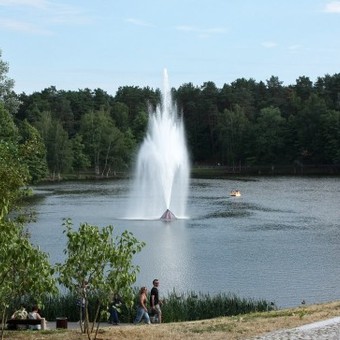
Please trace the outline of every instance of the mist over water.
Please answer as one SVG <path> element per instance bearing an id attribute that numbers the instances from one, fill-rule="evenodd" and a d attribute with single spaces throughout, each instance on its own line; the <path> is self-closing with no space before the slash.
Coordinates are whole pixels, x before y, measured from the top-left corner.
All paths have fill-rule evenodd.
<path id="1" fill-rule="evenodd" d="M 155 112 L 150 112 L 149 117 L 148 130 L 145 138 L 139 150 L 131 191 L 129 197 L 128 209 L 126 213 L 126 218 L 133 219 L 159 219 L 168 208 L 178 218 L 185 218 L 188 192 L 190 169 L 183 122 L 178 113 L 177 107 L 172 98 L 169 83 L 167 71 L 164 69 L 162 100 L 160 105 L 158 105 Z"/>

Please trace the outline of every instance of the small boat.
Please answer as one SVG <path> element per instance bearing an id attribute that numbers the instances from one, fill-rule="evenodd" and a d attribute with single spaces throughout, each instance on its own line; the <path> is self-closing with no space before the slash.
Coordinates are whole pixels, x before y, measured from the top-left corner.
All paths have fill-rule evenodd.
<path id="1" fill-rule="evenodd" d="M 240 197 L 241 195 L 240 191 L 238 190 L 232 190 L 230 194 L 232 196 L 236 197 Z"/>

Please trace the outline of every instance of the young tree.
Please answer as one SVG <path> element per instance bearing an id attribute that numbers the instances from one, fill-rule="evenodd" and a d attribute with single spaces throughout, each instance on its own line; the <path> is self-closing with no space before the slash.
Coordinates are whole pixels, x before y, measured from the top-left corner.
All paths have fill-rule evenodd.
<path id="1" fill-rule="evenodd" d="M 72 292 L 78 294 L 84 303 L 85 307 L 85 312 L 84 325 L 80 324 L 82 332 L 87 333 L 89 340 L 90 340 L 93 332 L 96 340 L 100 321 L 100 312 L 101 308 L 106 307 L 114 294 L 119 293 L 123 298 L 126 304 L 132 306 L 134 297 L 132 285 L 136 280 L 136 276 L 139 271 L 139 267 L 132 264 L 133 256 L 140 251 L 145 246 L 144 242 L 139 242 L 130 232 L 125 231 L 119 236 L 114 237 L 113 232 L 114 228 L 111 226 L 101 228 L 84 223 L 82 223 L 77 231 L 73 231 L 71 220 L 66 220 L 64 223 L 66 235 L 68 239 L 67 246 L 65 250 L 66 258 L 65 262 L 57 264 L 57 270 L 59 273 L 59 281 Z M 98 302 L 95 315 L 92 322 L 92 326 L 90 328 L 89 311 L 89 296 L 95 296 Z M 80 320 L 82 320 L 82 310 L 80 307 Z M 97 322 L 97 326 L 94 332 L 94 327 Z"/>
<path id="2" fill-rule="evenodd" d="M 13 307 L 18 308 L 22 302 L 29 301 L 33 304 L 39 304 L 44 295 L 52 295 L 57 293 L 56 282 L 55 278 L 53 277 L 54 271 L 49 261 L 48 255 L 36 247 L 31 244 L 27 234 L 22 225 L 15 221 L 11 221 L 2 215 L 0 218 L 0 281 L 0 317 L 2 321 L 1 329 L 2 337 L 5 324 L 9 316 L 9 307 Z"/>
<path id="3" fill-rule="evenodd" d="M 42 295 L 56 292 L 55 280 L 53 277 L 53 270 L 49 263 L 47 255 L 31 244 L 22 224 L 19 221 L 19 219 L 13 220 L 9 219 L 9 214 L 12 210 L 18 197 L 20 197 L 20 188 L 28 183 L 29 177 L 29 173 L 28 168 L 21 157 L 18 149 L 18 145 L 10 141 L 0 140 L 0 247 L 0 319 L 2 320 L 1 329 L 1 338 L 3 338 L 3 332 L 6 321 L 8 317 L 8 308 L 16 302 L 19 302 L 22 298 L 33 299 L 38 303 Z"/>
<path id="4" fill-rule="evenodd" d="M 19 130 L 21 138 L 19 141 L 19 146 L 20 154 L 24 162 L 27 164 L 31 178 L 31 182 L 35 183 L 47 177 L 48 171 L 46 157 L 46 150 L 44 142 L 37 129 L 34 127 L 25 119 L 19 126 Z"/>

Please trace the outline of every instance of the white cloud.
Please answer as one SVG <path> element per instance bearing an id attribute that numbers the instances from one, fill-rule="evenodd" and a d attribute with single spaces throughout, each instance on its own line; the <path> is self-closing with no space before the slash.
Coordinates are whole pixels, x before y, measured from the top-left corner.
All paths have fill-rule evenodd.
<path id="1" fill-rule="evenodd" d="M 278 44 L 274 42 L 270 41 L 264 41 L 266 42 L 262 42 L 261 45 L 266 48 L 274 48 L 278 46 Z"/>
<path id="2" fill-rule="evenodd" d="M 149 23 L 138 19 L 133 18 L 129 18 L 125 20 L 127 21 L 126 22 L 130 23 L 137 26 L 140 26 L 153 27 L 153 25 Z"/>
<path id="3" fill-rule="evenodd" d="M 184 25 L 179 25 L 181 26 L 176 26 L 175 29 L 181 31 L 197 33 L 199 36 L 200 37 L 208 37 L 214 34 L 222 34 L 226 33 L 226 29 L 222 28 L 208 28 L 204 29 L 192 26 Z"/>
<path id="4" fill-rule="evenodd" d="M 83 10 L 79 7 L 72 6 L 55 1 L 39 0 L 0 0 L 0 6 L 7 8 L 9 11 L 6 18 L 12 17 L 18 20 L 18 17 L 23 16 L 25 21 L 38 22 L 43 22 L 47 25 L 52 24 L 85 24 L 91 22 L 90 18 L 86 16 Z"/>
<path id="5" fill-rule="evenodd" d="M 0 0 L 0 6 L 4 6 L 8 7 L 12 6 L 13 7 L 18 7 L 23 6 L 37 8 L 41 8 L 39 9 L 45 8 L 48 6 L 48 2 L 44 0 Z"/>
<path id="6" fill-rule="evenodd" d="M 296 45 L 291 45 L 287 48 L 290 50 L 295 51 L 301 48 L 301 45 L 295 44 Z"/>
<path id="7" fill-rule="evenodd" d="M 340 1 L 335 1 L 327 3 L 324 9 L 324 12 L 331 13 L 340 13 Z"/>
<path id="8" fill-rule="evenodd" d="M 30 23 L 21 21 L 0 18 L 0 27 L 4 28 L 11 31 L 23 32 L 27 33 L 43 35 L 52 35 L 52 32 L 48 30 L 39 27 Z"/>

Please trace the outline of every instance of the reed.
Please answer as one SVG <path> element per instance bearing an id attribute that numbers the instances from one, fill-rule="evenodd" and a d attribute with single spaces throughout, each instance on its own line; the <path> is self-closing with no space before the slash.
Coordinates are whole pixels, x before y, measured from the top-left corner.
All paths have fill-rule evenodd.
<path id="1" fill-rule="evenodd" d="M 164 322 L 178 322 L 209 319 L 224 316 L 230 316 L 250 313 L 251 312 L 258 312 L 269 311 L 275 309 L 275 305 L 265 300 L 257 300 L 239 297 L 234 294 L 228 293 L 229 294 L 222 293 L 214 295 L 192 292 L 178 294 L 174 289 L 165 299 L 162 308 Z M 58 317 L 67 317 L 69 321 L 79 321 L 79 308 L 77 305 L 77 296 L 69 294 L 61 294 L 56 297 L 49 297 L 44 300 L 42 304 L 42 314 L 48 320 L 54 320 Z M 121 322 L 126 323 L 132 322 L 135 315 L 136 306 L 131 307 L 123 306 L 119 317 Z M 96 305 L 96 301 L 95 297 L 91 297 L 89 301 L 90 311 L 90 319 L 94 312 Z M 108 320 L 100 320 L 105 323 Z"/>
<path id="2" fill-rule="evenodd" d="M 242 298 L 230 293 L 226 294 L 222 293 L 215 295 L 191 292 L 179 295 L 174 291 L 169 294 L 162 308 L 164 316 L 164 322 L 185 321 L 201 320 L 224 316 L 230 316 L 255 312 L 268 311 L 276 308 L 273 304 L 267 301 Z"/>

